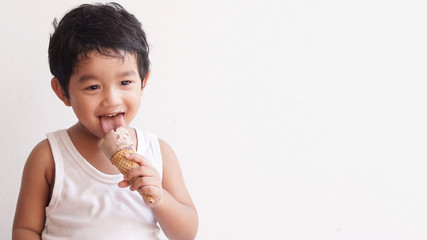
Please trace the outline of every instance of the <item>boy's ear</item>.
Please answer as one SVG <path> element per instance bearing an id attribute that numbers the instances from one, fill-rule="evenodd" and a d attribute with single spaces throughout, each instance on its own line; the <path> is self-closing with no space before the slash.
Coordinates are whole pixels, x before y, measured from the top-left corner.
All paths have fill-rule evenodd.
<path id="1" fill-rule="evenodd" d="M 146 85 L 150 74 L 150 69 L 148 69 L 145 77 L 142 83 L 142 89 L 145 88 Z"/>
<path id="2" fill-rule="evenodd" d="M 51 81 L 51 85 L 52 89 L 60 100 L 63 101 L 66 106 L 71 106 L 70 100 L 66 95 L 64 90 L 59 82 L 59 81 L 55 76 Z"/>

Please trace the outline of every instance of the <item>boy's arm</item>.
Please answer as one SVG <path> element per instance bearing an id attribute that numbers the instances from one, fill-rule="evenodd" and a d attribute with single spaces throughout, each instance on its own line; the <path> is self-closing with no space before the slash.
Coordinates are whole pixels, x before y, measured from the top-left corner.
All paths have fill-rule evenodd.
<path id="1" fill-rule="evenodd" d="M 36 146 L 31 153 L 28 158 L 23 171 L 20 193 L 18 199 L 13 226 L 12 239 L 16 240 L 23 239 L 41 239 L 41 234 L 45 225 L 45 208 L 48 204 L 50 192 L 50 186 L 53 182 L 53 175 L 54 163 L 49 144 L 47 139 L 45 139 Z"/>
<path id="2" fill-rule="evenodd" d="M 163 231 L 168 238 L 173 239 L 194 239 L 196 235 L 198 227 L 198 215 L 189 193 L 185 185 L 177 157 L 172 149 L 167 143 L 160 139 L 159 138 L 160 147 L 163 160 L 163 173 L 162 186 L 164 190 L 163 197 L 160 202 L 155 205 L 152 209 Z"/>

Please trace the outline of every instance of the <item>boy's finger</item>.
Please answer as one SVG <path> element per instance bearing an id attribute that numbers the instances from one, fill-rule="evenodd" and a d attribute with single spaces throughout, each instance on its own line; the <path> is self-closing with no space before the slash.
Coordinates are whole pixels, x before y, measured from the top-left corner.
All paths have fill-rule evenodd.
<path id="1" fill-rule="evenodd" d="M 156 171 L 151 167 L 147 166 L 139 166 L 141 167 L 137 167 L 130 170 L 125 175 L 125 180 L 129 180 L 134 178 L 137 177 L 155 176 L 156 175 Z"/>
<path id="2" fill-rule="evenodd" d="M 124 180 L 120 182 L 119 181 L 118 186 L 121 188 L 125 188 L 131 185 L 130 184 L 128 181 Z"/>
<path id="3" fill-rule="evenodd" d="M 141 177 L 143 178 L 139 178 L 131 183 L 130 188 L 131 191 L 136 190 L 143 187 L 147 186 L 151 186 L 158 187 L 158 183 L 156 179 L 153 177 Z"/>
<path id="4" fill-rule="evenodd" d="M 146 158 L 141 155 L 140 155 L 136 153 L 132 153 L 130 154 L 126 154 L 126 158 L 129 160 L 132 160 L 136 162 L 141 166 L 145 165 L 146 166 L 151 166 L 151 165 Z"/>

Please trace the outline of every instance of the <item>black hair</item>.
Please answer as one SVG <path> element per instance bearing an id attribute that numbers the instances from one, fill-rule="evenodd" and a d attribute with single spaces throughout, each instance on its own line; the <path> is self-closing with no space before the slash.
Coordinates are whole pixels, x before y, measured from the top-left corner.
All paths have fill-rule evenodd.
<path id="1" fill-rule="evenodd" d="M 76 67 L 81 60 L 87 58 L 89 54 L 95 51 L 104 56 L 119 57 L 123 57 L 123 52 L 128 53 L 135 54 L 139 73 L 142 81 L 144 80 L 149 68 L 150 62 L 148 57 L 149 49 L 145 34 L 139 21 L 118 3 L 110 3 L 102 4 L 98 3 L 96 4 L 83 4 L 71 10 L 63 17 L 58 24 L 56 18 L 53 23 L 55 29 L 53 35 L 51 33 L 48 51 L 50 71 L 59 81 L 67 97 L 69 97 L 68 88 L 70 76 L 74 73 Z"/>

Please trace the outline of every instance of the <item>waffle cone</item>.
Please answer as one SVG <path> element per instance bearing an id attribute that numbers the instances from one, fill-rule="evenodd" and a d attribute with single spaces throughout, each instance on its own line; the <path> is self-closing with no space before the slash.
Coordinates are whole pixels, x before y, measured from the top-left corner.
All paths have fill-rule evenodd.
<path id="1" fill-rule="evenodd" d="M 111 159 L 111 163 L 124 175 L 130 170 L 134 168 L 139 166 L 139 164 L 134 161 L 130 160 L 125 157 L 127 153 L 128 154 L 137 152 L 133 146 L 129 146 L 129 147 L 122 149 L 114 154 Z M 153 204 L 154 200 L 150 195 L 145 194 L 141 194 L 142 197 L 149 202 Z M 130 180 L 130 182 L 134 181 L 136 179 L 135 178 Z"/>

